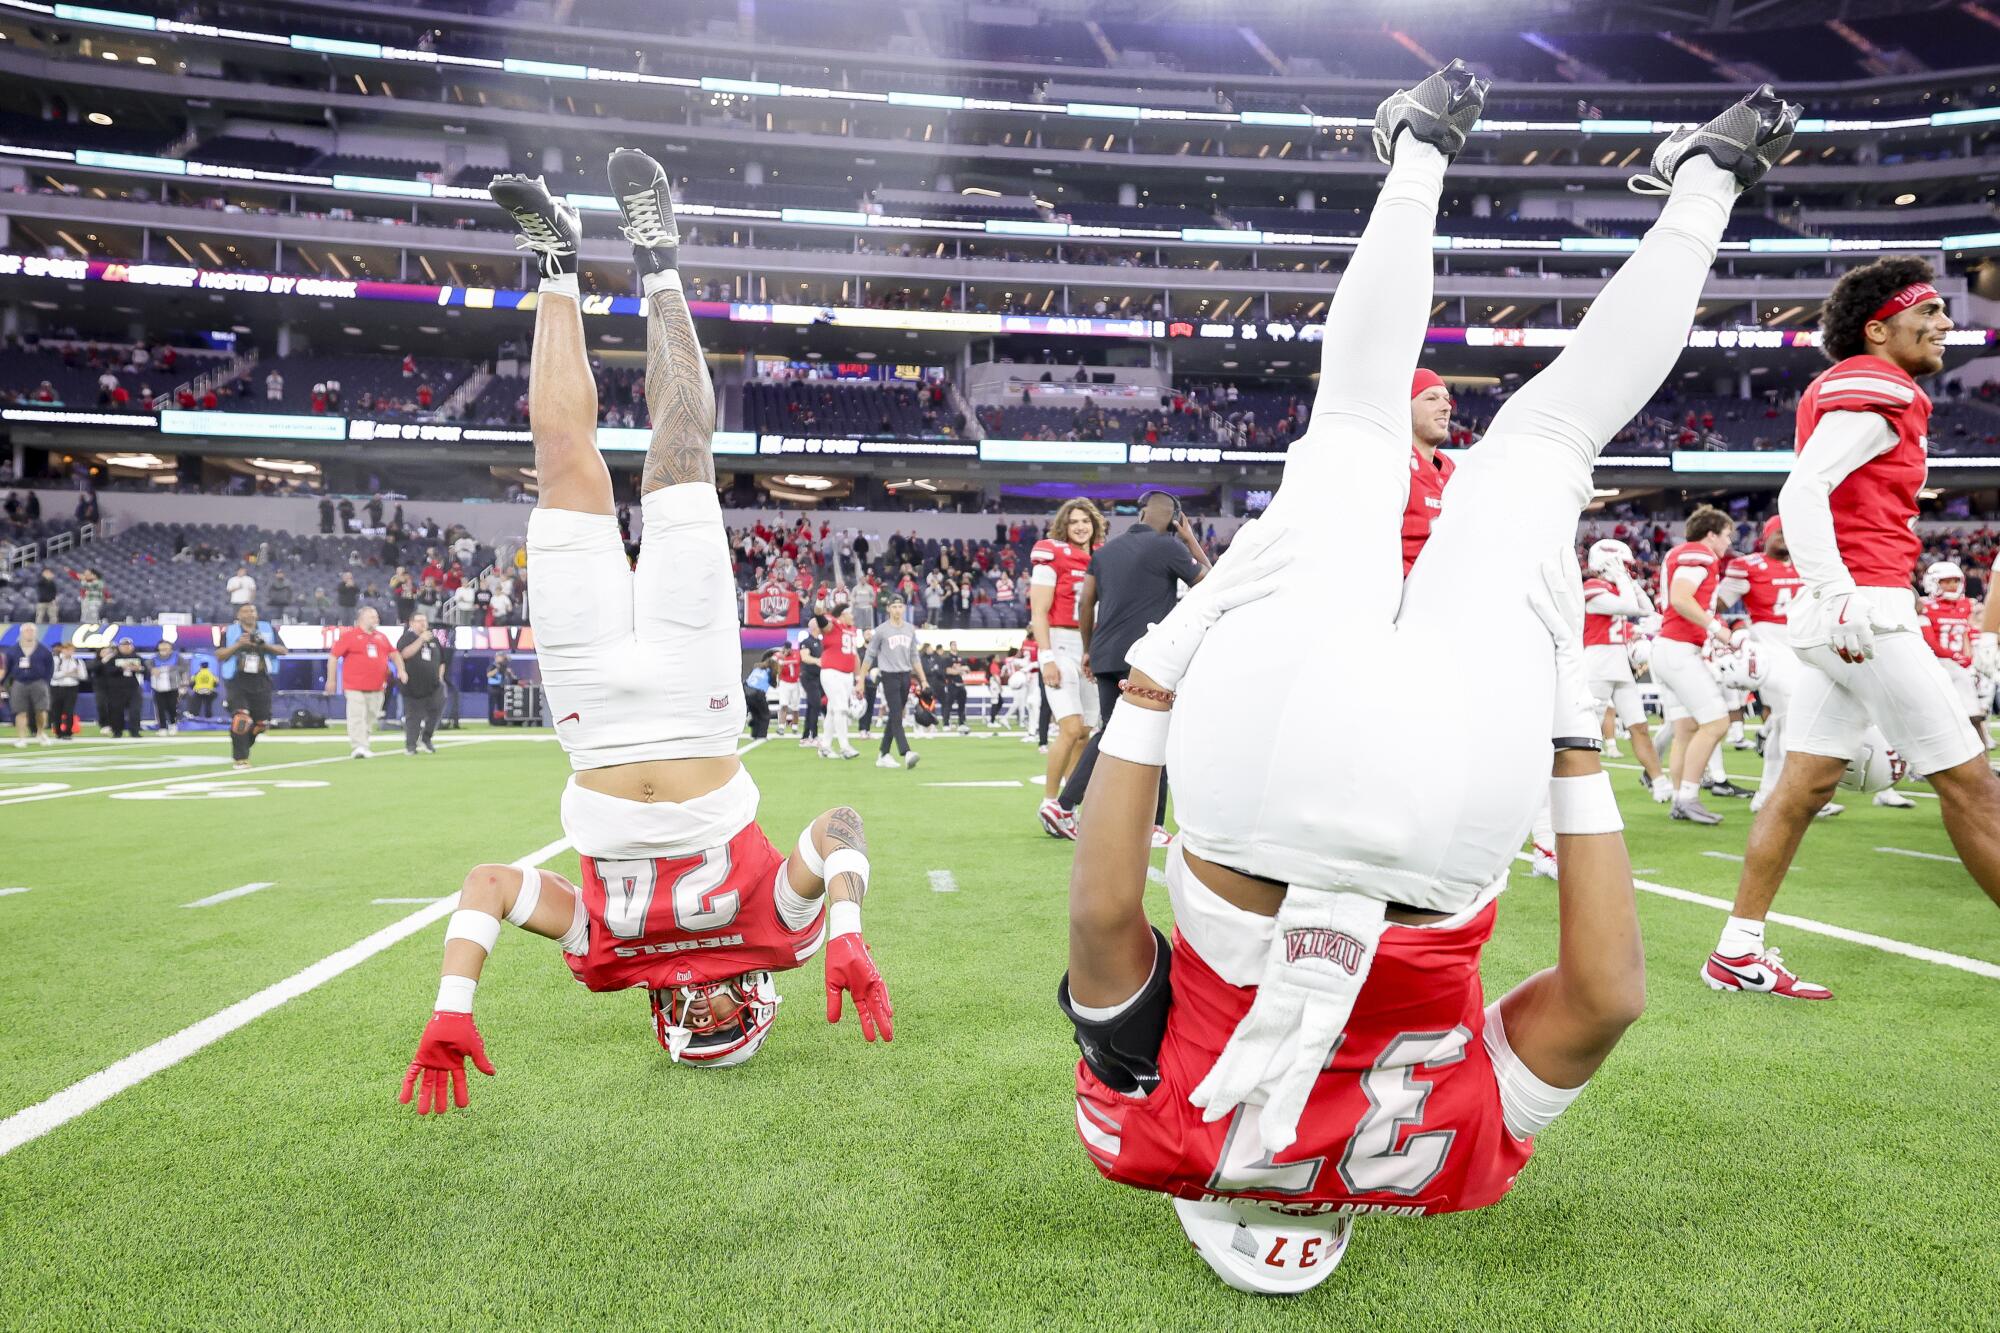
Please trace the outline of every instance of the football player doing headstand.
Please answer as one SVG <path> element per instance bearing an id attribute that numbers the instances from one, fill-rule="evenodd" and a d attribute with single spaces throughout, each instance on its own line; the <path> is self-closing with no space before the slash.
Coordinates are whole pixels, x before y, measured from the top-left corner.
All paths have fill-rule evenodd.
<path id="1" fill-rule="evenodd" d="M 1129 656 L 1136 673 L 1109 722 L 1081 825 L 1071 884 L 1070 968 L 1059 996 L 1077 1031 L 1075 1127 L 1106 1178 L 1168 1195 L 1199 1254 L 1227 1283 L 1252 1292 L 1298 1292 L 1324 1279 L 1341 1257 L 1355 1212 L 1433 1213 L 1483 1207 L 1507 1193 L 1539 1133 L 1573 1100 L 1644 1006 L 1643 960 L 1621 817 L 1598 756 L 1601 711 L 1583 670 L 1582 596 L 1573 543 L 1598 451 L 1643 405 L 1676 361 L 1735 198 L 1783 153 L 1797 112 L 1764 88 L 1699 129 L 1678 131 L 1656 151 L 1646 183 L 1669 194 L 1659 220 L 1595 302 L 1562 356 L 1512 396 L 1454 473 L 1448 503 L 1405 583 L 1398 536 L 1409 482 L 1408 391 L 1432 302 L 1432 235 L 1446 164 L 1479 114 L 1485 86 L 1457 63 L 1379 108 L 1374 139 L 1389 174 L 1327 317 L 1320 394 L 1271 507 Z M 1486 1006 L 1478 966 L 1510 864 L 1547 792 L 1560 852 L 1558 963 Z M 1180 828 L 1165 870 L 1177 928 L 1171 945 L 1143 913 L 1152 807 L 1162 763 L 1173 772 Z M 1467 692 L 1496 741 L 1477 763 L 1444 764 L 1458 720 L 1433 702 Z M 1303 635 L 1329 673 L 1301 679 L 1271 646 Z M 1457 648 L 1469 636 L 1486 647 L 1491 669 L 1463 680 Z"/>
<path id="2" fill-rule="evenodd" d="M 829 1022 L 851 994 L 866 1039 L 890 1039 L 892 1006 L 858 928 L 870 871 L 861 817 L 847 806 L 827 810 L 802 831 L 789 858 L 757 826 L 758 789 L 736 754 L 744 712 L 737 603 L 710 451 L 716 404 L 680 282 L 671 196 L 663 170 L 646 154 L 619 148 L 608 168 L 642 280 L 648 323 L 646 399 L 654 427 L 641 484 L 644 538 L 635 572 L 620 543 L 609 473 L 594 443 L 599 413 L 580 317 L 576 272 L 580 220 L 537 179 L 499 176 L 489 192 L 514 218 L 542 270 L 528 394 L 540 496 L 528 527 L 532 619 L 548 708 L 573 770 L 560 804 L 563 828 L 581 856 L 581 885 L 548 871 L 482 864 L 467 875 L 448 929 L 436 1010 L 404 1079 L 401 1098 L 423 1111 L 467 1105 L 465 1059 L 493 1074 L 471 1012 L 474 989 L 504 921 L 559 942 L 575 977 L 593 991 L 646 988 L 658 1039 L 676 1062 L 715 1069 L 749 1060 L 768 1034 L 778 1005 L 771 974 L 799 967 L 824 945 Z"/>

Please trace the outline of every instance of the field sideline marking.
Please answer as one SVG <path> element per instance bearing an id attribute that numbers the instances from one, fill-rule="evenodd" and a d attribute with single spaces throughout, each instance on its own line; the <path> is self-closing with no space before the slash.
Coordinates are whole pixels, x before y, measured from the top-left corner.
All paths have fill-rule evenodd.
<path id="1" fill-rule="evenodd" d="M 1962 864 L 1960 857 L 1886 846 L 1877 846 L 1873 850 L 1879 853 L 1892 854 L 1921 859 L 1957 864 Z"/>
<path id="2" fill-rule="evenodd" d="M 371 900 L 372 905 L 397 904 L 429 904 L 439 900 L 433 897 L 386 897 Z"/>
<path id="3" fill-rule="evenodd" d="M 202 908 L 257 892 L 274 886 L 275 882 L 251 882 L 233 889 L 222 891 L 183 905 L 184 908 Z"/>
<path id="4" fill-rule="evenodd" d="M 148 1078 L 163 1071 L 281 1005 L 311 991 L 447 916 L 459 897 L 455 892 L 221 1011 L 156 1042 L 36 1104 L 0 1120 L 0 1157 L 46 1134 Z M 568 838 L 561 838 L 509 863 L 518 868 L 531 868 L 569 848 Z"/>
<path id="5" fill-rule="evenodd" d="M 964 789 L 993 788 L 1018 788 L 1024 785 L 1020 780 L 985 780 L 983 781 L 961 781 L 927 782 L 920 785 L 930 788 L 959 788 Z"/>
<path id="6" fill-rule="evenodd" d="M 167 777 L 100 786 L 75 788 L 64 791 L 0 799 L 0 807 L 77 796 L 95 795 L 194 780 L 190 773 L 183 771 Z M 253 781 L 259 776 L 284 770 L 335 763 L 359 762 L 344 754 L 258 767 L 246 773 L 199 779 L 221 783 Z M 375 755 L 375 759 L 408 759 L 412 757 L 399 750 Z"/>
<path id="7" fill-rule="evenodd" d="M 1813 920 L 1778 912 L 1770 912 L 1767 920 L 1808 932 L 1893 954 L 1952 968 L 2000 981 L 2000 965 Z M 1733 902 L 1634 877 L 1635 888 L 1655 895 L 1731 913 L 1735 910 Z M 1516 860 L 1530 860 L 1526 853 L 1516 853 Z"/>

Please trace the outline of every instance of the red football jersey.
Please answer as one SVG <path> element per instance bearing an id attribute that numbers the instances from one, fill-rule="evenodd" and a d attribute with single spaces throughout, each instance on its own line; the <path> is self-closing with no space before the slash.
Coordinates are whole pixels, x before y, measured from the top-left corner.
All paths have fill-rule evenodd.
<path id="1" fill-rule="evenodd" d="M 1043 538 L 1031 550 L 1031 585 L 1054 587 L 1054 598 L 1049 617 L 1051 627 L 1078 627 L 1077 594 L 1089 564 L 1090 552 L 1067 541 Z"/>
<path id="2" fill-rule="evenodd" d="M 1630 618 L 1620 615 L 1592 613 L 1588 607 L 1593 594 L 1617 594 L 1618 589 L 1607 580 L 1593 577 L 1585 580 L 1582 586 L 1585 603 L 1584 630 L 1584 647 L 1597 646 L 1622 645 L 1629 641 L 1632 631 L 1632 622 Z"/>
<path id="3" fill-rule="evenodd" d="M 1441 452 L 1434 454 L 1434 464 L 1427 464 L 1413 443 L 1411 451 L 1411 483 L 1401 531 L 1403 570 L 1406 577 L 1430 535 L 1431 528 L 1442 507 L 1442 494 L 1455 468 L 1453 461 Z"/>
<path id="4" fill-rule="evenodd" d="M 774 886 L 785 859 L 753 821 L 725 845 L 691 856 L 633 861 L 583 859 L 580 889 L 590 922 L 585 955 L 564 955 L 576 978 L 592 991 L 712 983 L 757 970 L 783 971 L 796 968 L 820 948 L 824 910 L 802 929 L 791 931 L 777 915 Z"/>
<path id="5" fill-rule="evenodd" d="M 1741 597 L 1744 609 L 1753 624 L 1787 622 L 1789 604 L 1804 583 L 1791 563 L 1770 558 L 1760 552 L 1733 557 L 1727 568 L 1726 578 L 1748 584 Z"/>
<path id="6" fill-rule="evenodd" d="M 1972 646 L 1977 629 L 1973 622 L 1977 604 L 1968 597 L 1961 596 L 1956 598 L 1930 597 L 1922 600 L 1923 634 L 1938 657 L 1969 667 L 1972 660 Z"/>
<path id="7" fill-rule="evenodd" d="M 801 661 L 800 652 L 795 646 L 782 651 L 778 657 L 779 671 L 779 679 L 781 683 L 799 683 L 801 679 Z"/>
<path id="8" fill-rule="evenodd" d="M 1706 630 L 1683 616 L 1672 607 L 1671 592 L 1676 575 L 1681 569 L 1701 570 L 1702 579 L 1694 594 L 1696 604 L 1705 609 L 1712 609 L 1714 596 L 1721 579 L 1722 562 L 1711 549 L 1701 542 L 1689 541 L 1676 546 L 1669 551 L 1662 565 L 1659 604 L 1662 615 L 1661 637 L 1699 645 L 1708 637 Z"/>
<path id="9" fill-rule="evenodd" d="M 1923 547 L 1914 529 L 1920 492 L 1928 475 L 1927 432 L 1932 409 L 1931 399 L 1904 370 L 1883 358 L 1864 355 L 1845 359 L 1820 375 L 1800 398 L 1796 420 L 1796 448 L 1802 451 L 1823 414 L 1839 411 L 1873 412 L 1885 418 L 1897 434 L 1894 446 L 1856 469 L 1831 492 L 1830 501 L 1836 547 L 1853 580 L 1860 586 L 1907 587 Z"/>
<path id="10" fill-rule="evenodd" d="M 828 626 L 823 637 L 823 650 L 821 654 L 821 665 L 824 670 L 842 671 L 852 673 L 858 668 L 857 651 L 859 644 L 859 629 L 836 622 Z"/>
<path id="11" fill-rule="evenodd" d="M 1246 1124 L 1244 1109 L 1210 1124 L 1187 1098 L 1208 1072 L 1255 996 L 1255 987 L 1233 987 L 1214 972 L 1177 931 L 1173 941 L 1170 1007 L 1159 1059 L 1160 1082 L 1145 1098 L 1116 1093 L 1078 1061 L 1078 1135 L 1102 1175 L 1119 1183 L 1190 1199 L 1241 1197 L 1281 1202 L 1316 1212 L 1440 1213 L 1487 1206 L 1504 1196 L 1533 1152 L 1533 1141 L 1516 1139 L 1505 1127 L 1495 1074 L 1483 1040 L 1485 1012 L 1478 962 L 1498 912 L 1490 903 L 1467 923 L 1442 930 L 1392 926 L 1382 936 L 1373 967 L 1334 1054 L 1307 1101 L 1294 1145 L 1273 1157 Z"/>

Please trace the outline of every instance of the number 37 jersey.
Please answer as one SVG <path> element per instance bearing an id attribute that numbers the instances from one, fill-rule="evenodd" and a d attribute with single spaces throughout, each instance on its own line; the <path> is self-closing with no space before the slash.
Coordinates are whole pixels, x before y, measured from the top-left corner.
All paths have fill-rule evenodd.
<path id="1" fill-rule="evenodd" d="M 1259 974 L 1269 936 L 1219 941 L 1213 918 L 1189 920 L 1177 892 L 1168 1018 L 1158 1058 L 1159 1082 L 1145 1097 L 1123 1095 L 1104 1084 L 1084 1061 L 1077 1064 L 1077 1130 L 1100 1174 L 1120 1183 L 1188 1199 L 1245 1198 L 1295 1205 L 1299 1212 L 1419 1215 L 1485 1207 L 1505 1195 L 1532 1154 L 1533 1140 L 1516 1138 L 1506 1127 L 1494 1065 L 1483 1039 L 1486 1017 L 1479 974 L 1479 955 L 1493 928 L 1497 908 L 1491 901 L 1459 921 L 1421 928 L 1392 925 L 1382 936 L 1371 972 L 1342 1037 L 1305 1105 L 1294 1144 L 1274 1156 L 1260 1138 L 1257 1107 L 1245 1106 L 1212 1123 L 1189 1100 L 1254 999 L 1255 987 L 1232 985 L 1219 971 Z M 1212 964 L 1186 937 L 1190 930 L 1211 947 Z"/>
<path id="2" fill-rule="evenodd" d="M 761 969 L 776 972 L 797 968 L 821 947 L 824 924 L 824 908 L 803 926 L 793 930 L 778 914 L 775 892 L 786 861 L 754 821 L 724 844 L 689 856 L 629 861 L 583 858 L 580 892 L 588 917 L 588 944 L 583 955 L 564 955 L 576 978 L 592 991 L 712 983 Z"/>

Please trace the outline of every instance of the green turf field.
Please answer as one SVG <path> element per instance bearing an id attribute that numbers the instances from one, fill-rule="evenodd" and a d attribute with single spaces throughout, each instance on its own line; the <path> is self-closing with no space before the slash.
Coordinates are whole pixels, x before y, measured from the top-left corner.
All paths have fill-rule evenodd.
<path id="1" fill-rule="evenodd" d="M 1226 1290 L 1192 1254 L 1163 1200 L 1101 1182 L 1074 1138 L 1071 1040 L 1052 1000 L 1063 963 L 1068 852 L 1034 822 L 1041 756 L 1010 737 L 930 739 L 914 772 L 823 762 L 784 738 L 745 756 L 764 793 L 763 821 L 781 844 L 827 804 L 851 801 L 866 817 L 874 864 L 866 932 L 895 999 L 896 1042 L 886 1048 L 824 1023 L 817 962 L 779 983 L 790 1002 L 757 1060 L 707 1075 L 672 1067 L 652 1039 L 644 997 L 584 993 L 546 940 L 505 932 L 476 1005 L 498 1077 L 474 1080 L 472 1109 L 422 1121 L 394 1099 L 436 988 L 439 921 L 0 1158 L 0 1327 L 651 1328 L 1963 1329 L 2000 1326 L 2000 978 L 1774 924 L 1789 962 L 1838 994 L 1819 1006 L 1709 993 L 1696 974 L 1724 918 L 1715 906 L 1643 892 L 1651 1007 L 1586 1095 L 1547 1133 L 1511 1197 L 1486 1211 L 1424 1221 L 1361 1218 L 1340 1272 L 1310 1296 L 1272 1302 Z M 0 751 L 0 891 L 0 964 L 0 1121 L 408 917 L 453 890 L 470 863 L 519 858 L 555 842 L 563 756 L 545 736 L 447 732 L 436 757 L 347 760 L 341 737 L 268 738 L 250 775 L 229 772 L 225 738 Z M 1953 860 L 1933 799 L 1908 812 L 1852 806 L 1812 829 L 1779 911 L 1972 960 L 2000 965 L 2000 916 Z M 1749 823 L 1745 802 L 1724 802 L 1720 829 L 1671 824 L 1620 769 L 1634 865 L 1649 884 L 1727 899 Z M 1490 993 L 1551 962 L 1556 940 L 1553 886 L 1520 875 L 1485 960 Z M 255 883 L 270 886 L 196 908 L 187 904 Z M 1730 754 L 1731 772 L 1755 777 L 1755 755 Z"/>

